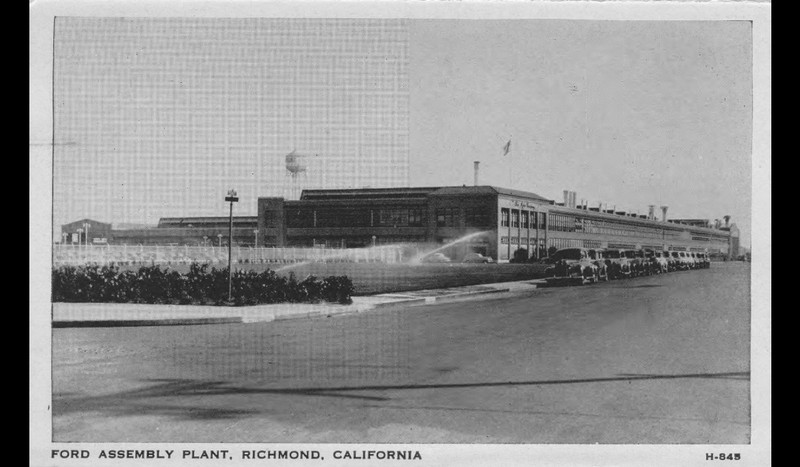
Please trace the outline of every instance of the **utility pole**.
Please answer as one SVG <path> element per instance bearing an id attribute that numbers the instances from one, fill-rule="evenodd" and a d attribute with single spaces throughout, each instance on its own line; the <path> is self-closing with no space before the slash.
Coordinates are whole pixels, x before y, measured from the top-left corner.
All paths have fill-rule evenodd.
<path id="1" fill-rule="evenodd" d="M 233 203 L 238 201 L 239 199 L 235 190 L 231 189 L 224 200 L 230 203 L 229 226 L 228 256 L 228 301 L 231 302 L 232 300 L 232 237 L 233 222 L 232 217 Z"/>

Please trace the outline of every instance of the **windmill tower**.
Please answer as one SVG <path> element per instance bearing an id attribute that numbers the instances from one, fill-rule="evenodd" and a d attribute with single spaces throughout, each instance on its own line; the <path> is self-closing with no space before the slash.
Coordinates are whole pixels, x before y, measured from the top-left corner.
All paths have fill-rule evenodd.
<path id="1" fill-rule="evenodd" d="M 292 199 L 299 199 L 300 191 L 300 181 L 306 181 L 308 165 L 307 160 L 311 156 L 298 153 L 294 150 L 285 156 L 285 167 L 290 178 L 291 196 Z"/>

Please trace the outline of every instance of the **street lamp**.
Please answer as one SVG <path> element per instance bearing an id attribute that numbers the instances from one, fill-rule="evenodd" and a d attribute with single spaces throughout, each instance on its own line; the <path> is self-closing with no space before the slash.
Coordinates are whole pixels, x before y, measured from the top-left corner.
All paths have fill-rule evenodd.
<path id="1" fill-rule="evenodd" d="M 238 201 L 239 199 L 235 190 L 232 189 L 228 191 L 225 201 L 230 203 L 229 225 L 228 260 L 228 302 L 232 301 L 232 271 L 231 267 L 232 249 L 232 236 L 233 222 L 232 217 L 233 203 Z"/>
<path id="2" fill-rule="evenodd" d="M 85 233 L 85 244 L 88 248 L 89 235 L 89 232 L 90 224 L 88 223 L 83 223 L 83 225 Z"/>
<path id="3" fill-rule="evenodd" d="M 219 234 L 217 235 L 218 239 L 218 246 L 220 247 L 222 246 L 221 242 L 222 238 L 222 234 Z"/>
<path id="4" fill-rule="evenodd" d="M 254 248 L 257 248 L 258 232 L 258 230 L 256 229 L 253 230 L 254 238 Z"/>
<path id="5" fill-rule="evenodd" d="M 204 247 L 207 246 L 208 240 L 208 236 L 203 236 L 203 245 Z"/>

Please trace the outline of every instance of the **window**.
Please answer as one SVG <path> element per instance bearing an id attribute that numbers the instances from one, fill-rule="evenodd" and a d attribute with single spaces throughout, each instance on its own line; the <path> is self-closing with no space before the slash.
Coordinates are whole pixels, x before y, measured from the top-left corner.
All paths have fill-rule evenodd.
<path id="1" fill-rule="evenodd" d="M 409 224 L 409 211 L 405 209 L 378 209 L 377 225 L 382 226 L 405 226 Z"/>
<path id="2" fill-rule="evenodd" d="M 287 220 L 286 218 L 287 227 L 292 228 L 303 228 L 314 227 L 314 211 L 310 209 L 291 209 L 287 211 Z"/>
<path id="3" fill-rule="evenodd" d="M 486 210 L 481 208 L 475 207 L 466 207 L 465 210 L 465 225 L 469 227 L 478 227 L 487 226 L 492 223 L 490 222 L 491 217 L 487 215 Z"/>
<path id="4" fill-rule="evenodd" d="M 577 226 L 580 224 L 580 219 L 573 216 L 570 216 L 558 214 L 553 214 L 555 215 L 551 215 L 551 230 L 557 231 L 568 232 L 574 232 L 577 230 Z"/>
<path id="5" fill-rule="evenodd" d="M 371 212 L 367 209 L 341 208 L 329 208 L 316 211 L 316 227 L 365 227 L 371 225 Z"/>
<path id="6" fill-rule="evenodd" d="M 526 211 L 522 211 L 521 214 L 521 227 L 525 229 L 529 228 L 529 213 Z"/>
<path id="7" fill-rule="evenodd" d="M 408 209 L 408 226 L 420 226 L 424 225 L 423 218 L 423 209 Z"/>
<path id="8" fill-rule="evenodd" d="M 437 211 L 437 227 L 458 227 L 458 208 L 438 208 Z"/>
<path id="9" fill-rule="evenodd" d="M 263 216 L 265 224 L 265 227 L 270 228 L 274 228 L 278 226 L 278 220 L 279 212 L 267 209 L 264 212 Z"/>
<path id="10" fill-rule="evenodd" d="M 501 208 L 501 226 L 504 227 L 508 227 L 509 225 L 509 209 L 505 208 Z"/>
<path id="11" fill-rule="evenodd" d="M 520 211 L 518 210 L 512 210 L 511 213 L 511 227 L 515 228 L 519 228 L 520 215 Z"/>

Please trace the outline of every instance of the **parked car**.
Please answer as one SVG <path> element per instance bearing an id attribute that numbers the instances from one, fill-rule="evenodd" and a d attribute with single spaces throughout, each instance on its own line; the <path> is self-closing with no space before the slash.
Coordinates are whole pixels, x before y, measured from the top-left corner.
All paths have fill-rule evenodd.
<path id="1" fill-rule="evenodd" d="M 672 272 L 677 270 L 677 260 L 671 256 L 671 252 L 667 251 L 661 251 L 657 253 L 659 253 L 666 263 L 667 267 L 666 268 L 666 272 Z"/>
<path id="2" fill-rule="evenodd" d="M 689 269 L 697 269 L 699 265 L 695 257 L 693 252 L 684 252 L 685 255 L 688 263 Z"/>
<path id="3" fill-rule="evenodd" d="M 649 270 L 649 274 L 659 274 L 668 272 L 668 263 L 662 252 L 650 249 L 645 249 L 644 252 L 645 257 Z"/>
<path id="4" fill-rule="evenodd" d="M 672 251 L 672 255 L 676 260 L 676 266 L 678 270 L 687 270 L 691 268 L 690 260 L 686 257 L 685 252 L 680 252 Z"/>
<path id="5" fill-rule="evenodd" d="M 681 270 L 682 266 L 678 252 L 674 251 L 666 251 L 667 258 L 670 265 L 670 272 Z"/>
<path id="6" fill-rule="evenodd" d="M 629 276 L 630 272 L 628 262 L 624 257 L 622 250 L 614 248 L 604 249 L 604 260 L 607 266 L 607 271 L 610 279 L 616 279 Z M 623 263 L 626 265 L 624 274 L 623 271 Z"/>
<path id="7" fill-rule="evenodd" d="M 629 262 L 631 274 L 630 275 L 634 277 L 649 274 L 649 269 L 643 250 L 639 249 L 627 249 L 623 251 L 625 259 Z"/>
<path id="8" fill-rule="evenodd" d="M 432 253 L 422 258 L 422 262 L 427 263 L 450 263 L 451 259 L 442 253 L 436 252 L 438 253 Z"/>
<path id="9" fill-rule="evenodd" d="M 494 263 L 493 258 L 485 256 L 476 252 L 471 253 L 467 253 L 464 258 L 462 262 L 465 263 Z"/>
<path id="10" fill-rule="evenodd" d="M 562 278 L 580 278 L 583 283 L 599 281 L 599 268 L 589 256 L 588 249 L 582 248 L 564 248 L 556 251 L 551 257 L 553 261 L 553 265 L 545 270 L 545 275 L 549 277 Z"/>
<path id="11" fill-rule="evenodd" d="M 598 268 L 598 276 L 599 280 L 605 281 L 609 281 L 608 266 L 605 260 L 604 253 L 604 249 L 588 249 L 588 256 L 594 263 Z"/>

